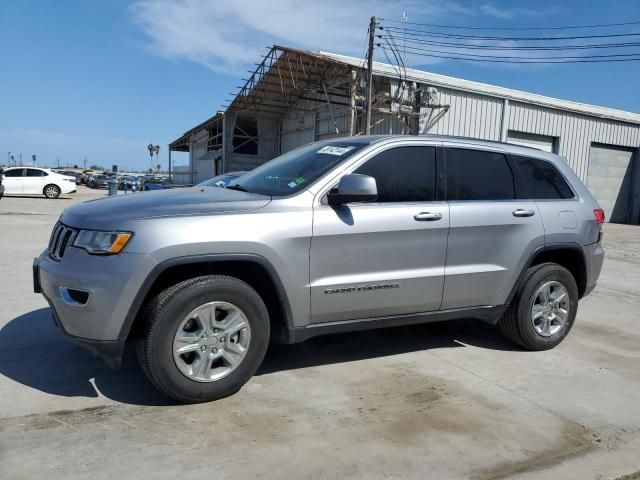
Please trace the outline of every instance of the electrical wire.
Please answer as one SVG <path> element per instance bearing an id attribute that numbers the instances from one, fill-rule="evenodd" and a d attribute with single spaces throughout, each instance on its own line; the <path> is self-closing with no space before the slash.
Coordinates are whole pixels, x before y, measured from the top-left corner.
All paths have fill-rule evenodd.
<path id="1" fill-rule="evenodd" d="M 569 50 L 624 48 L 635 47 L 640 46 L 640 42 L 610 43 L 583 44 L 577 45 L 577 44 L 546 46 L 495 46 L 489 45 L 462 43 L 442 42 L 434 40 L 428 40 L 412 38 L 407 38 L 402 40 L 404 41 L 420 45 L 429 45 L 447 47 L 452 47 L 470 49 L 493 50 L 520 50 L 543 51 Z M 383 35 L 378 34 L 376 37 L 382 39 Z"/>
<path id="2" fill-rule="evenodd" d="M 520 57 L 472 54 L 430 49 L 424 49 L 412 46 L 408 48 L 421 52 L 445 54 L 464 55 L 469 57 L 493 59 L 514 60 L 524 59 L 533 60 L 569 60 L 593 58 L 615 58 L 636 57 L 640 56 L 640 52 L 636 53 L 601 55 L 568 56 L 562 56 L 530 57 Z M 382 46 L 382 44 L 378 42 L 377 46 Z"/>
<path id="3" fill-rule="evenodd" d="M 602 38 L 639 37 L 640 33 L 627 33 L 613 34 L 591 35 L 569 36 L 533 37 L 514 37 L 492 36 L 482 36 L 437 32 L 415 29 L 407 29 L 396 27 L 389 27 L 379 24 L 378 29 L 392 33 L 400 33 L 416 37 L 446 38 L 469 39 L 474 40 L 497 41 L 557 41 L 583 39 Z"/>
<path id="4" fill-rule="evenodd" d="M 575 63 L 593 63 L 616 62 L 640 61 L 640 53 L 636 54 L 638 58 L 618 58 L 594 59 L 590 56 L 576 57 L 581 59 L 571 60 L 555 60 L 551 57 L 547 60 L 537 60 L 531 61 L 524 58 L 519 58 L 516 60 L 507 59 L 500 57 L 494 57 L 497 59 L 488 59 L 476 58 L 463 54 L 460 56 L 452 56 L 438 55 L 420 52 L 412 52 L 409 53 L 421 56 L 446 59 L 472 61 L 473 62 L 496 63 L 529 64 L 542 64 Z M 388 48 L 381 44 L 377 45 L 384 50 L 384 49 Z M 450 55 L 454 55 L 454 52 L 447 54 Z"/>
<path id="5" fill-rule="evenodd" d="M 640 25 L 640 21 L 636 21 L 617 23 L 602 24 L 582 25 L 560 26 L 550 27 L 478 27 L 454 25 L 444 25 L 425 23 L 411 22 L 407 22 L 400 20 L 396 20 L 380 18 L 379 21 L 384 22 L 403 24 L 421 26 L 425 26 L 433 28 L 453 29 L 476 30 L 509 30 L 513 31 L 522 30 L 565 30 L 576 29 L 599 28 L 623 26 L 636 25 Z"/>

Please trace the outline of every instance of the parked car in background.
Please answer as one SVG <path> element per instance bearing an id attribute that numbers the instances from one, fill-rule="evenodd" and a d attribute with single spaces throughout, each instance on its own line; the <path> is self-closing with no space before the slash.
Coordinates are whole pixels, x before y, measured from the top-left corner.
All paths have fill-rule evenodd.
<path id="1" fill-rule="evenodd" d="M 240 177 L 248 172 L 245 171 L 233 171 L 235 172 L 230 172 L 216 176 L 210 179 L 200 183 L 196 186 L 206 186 L 225 187 L 229 185 L 233 181 Z"/>
<path id="2" fill-rule="evenodd" d="M 121 190 L 128 190 L 133 190 L 134 186 L 136 190 L 141 190 L 141 183 L 137 176 L 133 176 L 127 175 L 123 175 L 118 178 L 118 189 Z"/>
<path id="3" fill-rule="evenodd" d="M 82 175 L 80 172 L 70 171 L 63 171 L 61 174 L 66 176 L 70 176 L 75 178 L 75 181 L 76 185 L 80 185 L 81 183 L 81 179 Z"/>
<path id="4" fill-rule="evenodd" d="M 3 197 L 5 188 L 3 184 L 4 170 L 4 169 L 0 167 L 0 199 Z"/>
<path id="5" fill-rule="evenodd" d="M 82 184 L 88 185 L 88 182 L 92 176 L 96 175 L 97 173 L 93 171 L 89 170 L 86 170 L 82 172 L 81 181 Z"/>
<path id="6" fill-rule="evenodd" d="M 147 191 L 152 190 L 159 190 L 163 189 L 170 188 L 168 177 L 162 176 L 145 176 L 143 179 L 143 190 Z"/>
<path id="7" fill-rule="evenodd" d="M 6 195 L 43 195 L 48 198 L 52 199 L 57 198 L 62 194 L 72 193 L 76 191 L 76 182 L 75 177 L 66 176 L 54 172 L 48 169 L 32 167 L 13 167 L 7 168 L 4 172 L 4 186 Z"/>
<path id="8" fill-rule="evenodd" d="M 109 178 L 107 175 L 101 175 L 96 175 L 91 177 L 88 181 L 87 186 L 90 188 L 98 189 L 99 188 L 108 188 Z"/>

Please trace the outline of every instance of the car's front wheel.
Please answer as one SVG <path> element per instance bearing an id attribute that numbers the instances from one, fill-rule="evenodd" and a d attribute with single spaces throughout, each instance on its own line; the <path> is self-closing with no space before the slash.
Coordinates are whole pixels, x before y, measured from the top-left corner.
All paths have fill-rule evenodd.
<path id="1" fill-rule="evenodd" d="M 215 400 L 235 393 L 250 379 L 262 362 L 269 340 L 269 319 L 266 307 L 258 293 L 246 283 L 236 278 L 216 275 L 209 275 L 184 281 L 161 292 L 146 307 L 144 313 L 144 332 L 138 343 L 138 356 L 142 367 L 148 377 L 157 388 L 169 396 L 181 402 L 191 403 Z"/>
<path id="2" fill-rule="evenodd" d="M 498 326 L 506 337 L 524 348 L 531 350 L 547 350 L 555 347 L 566 337 L 573 325 L 577 312 L 579 296 L 577 285 L 573 276 L 566 268 L 554 263 L 543 263 L 529 268 L 516 294 L 504 315 L 499 321 Z"/>
<path id="3" fill-rule="evenodd" d="M 43 192 L 46 197 L 47 198 L 51 199 L 55 199 L 59 197 L 61 193 L 61 189 L 56 185 L 54 184 L 50 184 L 46 186 L 45 186 L 43 190 Z"/>

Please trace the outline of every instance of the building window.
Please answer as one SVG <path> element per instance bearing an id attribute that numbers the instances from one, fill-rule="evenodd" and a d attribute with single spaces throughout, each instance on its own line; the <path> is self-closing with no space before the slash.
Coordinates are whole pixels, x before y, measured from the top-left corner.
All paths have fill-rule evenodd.
<path id="1" fill-rule="evenodd" d="M 234 131 L 233 140 L 233 152 L 241 154 L 258 155 L 258 137 L 257 120 L 250 118 L 237 118 Z"/>

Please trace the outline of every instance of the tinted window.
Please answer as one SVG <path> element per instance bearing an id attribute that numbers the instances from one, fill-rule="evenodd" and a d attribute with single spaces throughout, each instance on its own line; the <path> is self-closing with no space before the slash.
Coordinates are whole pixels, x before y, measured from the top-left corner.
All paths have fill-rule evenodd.
<path id="1" fill-rule="evenodd" d="M 27 169 L 26 174 L 27 177 L 40 177 L 45 176 L 45 172 L 41 171 L 43 170 L 31 169 Z"/>
<path id="2" fill-rule="evenodd" d="M 523 181 L 530 198 L 535 199 L 569 199 L 575 197 L 570 187 L 553 164 L 543 160 L 521 157 L 513 157 L 522 175 Z"/>
<path id="3" fill-rule="evenodd" d="M 412 147 L 399 147 L 384 151 L 368 161 L 354 172 L 375 177 L 378 193 L 378 202 L 400 202 L 431 201 L 435 199 L 436 172 L 435 161 L 435 147 L 410 146 Z"/>
<path id="4" fill-rule="evenodd" d="M 6 170 L 4 173 L 5 177 L 21 177 L 23 174 L 23 170 L 25 169 L 13 169 L 9 170 Z"/>
<path id="5" fill-rule="evenodd" d="M 475 150 L 457 149 L 450 148 L 446 152 L 447 178 L 447 194 L 449 200 L 496 200 L 513 199 L 515 195 L 514 177 L 505 156 L 498 153 Z"/>

